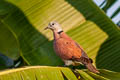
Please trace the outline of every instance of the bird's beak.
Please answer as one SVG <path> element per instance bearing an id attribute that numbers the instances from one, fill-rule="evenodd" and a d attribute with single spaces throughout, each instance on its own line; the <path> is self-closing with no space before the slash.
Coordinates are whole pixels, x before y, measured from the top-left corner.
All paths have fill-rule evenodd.
<path id="1" fill-rule="evenodd" d="M 45 30 L 50 29 L 47 27 L 45 28 L 43 29 Z"/>

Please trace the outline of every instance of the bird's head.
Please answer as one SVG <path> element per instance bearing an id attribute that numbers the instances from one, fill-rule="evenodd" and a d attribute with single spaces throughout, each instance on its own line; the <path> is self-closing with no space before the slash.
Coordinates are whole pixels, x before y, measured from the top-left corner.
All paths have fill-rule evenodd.
<path id="1" fill-rule="evenodd" d="M 48 26 L 44 29 L 47 30 L 45 29 L 50 29 L 50 30 L 58 32 L 62 31 L 62 29 L 59 23 L 58 23 L 54 21 L 53 21 L 49 23 Z"/>

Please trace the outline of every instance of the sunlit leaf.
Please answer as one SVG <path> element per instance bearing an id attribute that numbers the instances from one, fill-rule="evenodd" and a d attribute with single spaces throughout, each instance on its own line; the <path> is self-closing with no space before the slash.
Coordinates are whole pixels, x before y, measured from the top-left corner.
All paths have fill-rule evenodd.
<path id="1" fill-rule="evenodd" d="M 44 29 L 48 24 L 51 21 L 56 21 L 60 23 L 63 29 L 70 37 L 81 45 L 90 58 L 92 58 L 97 68 L 101 68 L 119 72 L 120 70 L 120 48 L 120 31 L 114 23 L 106 16 L 104 12 L 97 7 L 91 0 L 40 0 L 2 0 L 4 5 L 4 3 L 10 5 L 12 10 L 8 12 L 6 12 L 6 16 L 5 17 L 0 19 L 3 25 L 4 24 L 11 31 L 18 43 L 17 47 L 18 47 L 20 51 L 19 52 L 26 63 L 30 65 L 62 65 L 63 63 L 59 57 L 57 57 L 53 49 L 53 36 L 52 32 L 48 31 L 44 31 Z M 80 74 L 82 79 L 87 78 L 95 80 L 93 79 L 96 77 L 100 77 L 102 80 L 103 76 L 102 74 L 102 77 L 97 74 L 98 75 L 89 75 L 85 72 L 81 71 Z M 53 79 L 57 79 L 57 77 L 52 77 L 53 75 L 52 74 L 57 74 L 61 73 L 57 71 L 56 70 L 52 73 L 48 70 L 42 72 L 41 74 L 48 72 L 51 75 L 47 75 L 48 79 Z M 66 77 L 66 78 L 70 78 L 75 79 L 75 76 L 69 77 L 73 73 L 69 70 L 71 74 L 70 75 L 65 73 L 67 72 L 63 71 L 62 71 Z M 21 75 L 26 78 L 26 74 L 31 76 L 32 72 L 30 70 L 31 74 L 30 75 L 28 71 L 27 73 L 26 71 L 25 75 Z M 33 74 L 32 79 L 37 79 L 36 75 Z M 9 8 L 3 7 L 4 9 L 1 10 L 6 10 Z M 107 77 L 103 79 L 108 79 L 111 77 Z M 43 78 L 47 79 L 44 75 Z M 62 75 L 56 75 L 59 77 Z M 4 41 L 7 42 L 7 40 Z"/>
<path id="2" fill-rule="evenodd" d="M 18 68 L 16 69 L 8 70 L 0 72 L 0 80 L 67 80 L 65 79 L 70 80 L 78 80 L 78 77 L 77 79 L 76 74 L 73 74 L 77 72 L 72 73 L 74 72 L 71 71 L 71 69 L 62 67 L 56 67 L 40 66 L 32 66 L 30 67 Z M 106 70 L 99 70 L 100 72 L 100 74 L 96 74 L 85 70 L 77 70 L 80 76 L 80 80 L 119 80 L 120 78 L 120 73 L 116 72 L 114 72 Z"/>

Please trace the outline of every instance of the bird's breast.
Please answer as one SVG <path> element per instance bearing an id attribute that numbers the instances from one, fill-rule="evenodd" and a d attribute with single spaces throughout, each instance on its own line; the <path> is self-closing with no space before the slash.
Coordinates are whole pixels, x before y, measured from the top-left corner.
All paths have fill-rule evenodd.
<path id="1" fill-rule="evenodd" d="M 61 57 L 62 59 L 66 60 L 71 59 L 74 55 L 74 57 L 79 58 L 81 57 L 81 50 L 75 45 L 73 41 L 62 38 L 61 38 L 57 40 L 54 40 L 54 49 L 57 55 Z"/>

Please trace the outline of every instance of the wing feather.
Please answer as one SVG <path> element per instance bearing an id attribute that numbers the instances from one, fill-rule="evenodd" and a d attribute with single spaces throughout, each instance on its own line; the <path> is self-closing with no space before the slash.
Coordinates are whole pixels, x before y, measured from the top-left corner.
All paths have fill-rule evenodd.
<path id="1" fill-rule="evenodd" d="M 76 46 L 81 49 L 82 52 L 80 53 L 82 53 L 81 58 L 81 60 L 88 60 L 92 63 L 93 63 L 93 60 L 87 56 L 87 55 L 84 51 L 82 47 L 81 48 L 79 44 L 75 42 Z M 89 61 L 87 61 L 87 62 L 88 62 Z"/>
<path id="2" fill-rule="evenodd" d="M 61 39 L 54 41 L 54 49 L 58 56 L 59 56 L 63 59 L 68 59 L 66 60 L 71 59 L 72 59 L 73 55 L 75 58 L 80 58 L 81 56 L 81 49 L 80 49 L 75 45 L 73 41 L 67 40 L 63 38 L 59 38 Z"/>

